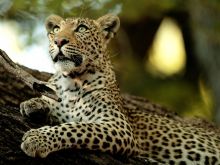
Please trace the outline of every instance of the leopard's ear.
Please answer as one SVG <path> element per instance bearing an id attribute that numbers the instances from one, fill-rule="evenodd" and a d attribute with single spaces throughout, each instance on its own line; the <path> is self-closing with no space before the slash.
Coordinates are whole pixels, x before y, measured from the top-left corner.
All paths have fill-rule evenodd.
<path id="1" fill-rule="evenodd" d="M 109 42 L 111 38 L 113 38 L 116 33 L 118 30 L 120 26 L 120 21 L 118 17 L 118 16 L 112 14 L 109 14 L 105 15 L 97 19 L 96 21 L 101 29 L 102 33 L 103 32 L 106 42 Z"/>
<path id="2" fill-rule="evenodd" d="M 64 19 L 63 18 L 57 15 L 51 15 L 46 19 L 45 24 L 47 31 L 48 32 L 49 32 L 53 30 L 55 26 L 59 26 L 60 22 Z"/>

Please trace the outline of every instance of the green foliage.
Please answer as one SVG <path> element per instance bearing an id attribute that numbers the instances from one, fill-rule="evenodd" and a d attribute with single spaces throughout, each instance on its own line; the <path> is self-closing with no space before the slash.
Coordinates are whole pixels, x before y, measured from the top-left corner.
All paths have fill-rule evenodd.
<path id="1" fill-rule="evenodd" d="M 46 0 L 48 1 L 40 0 L 33 0 L 29 1 L 19 0 L 0 0 L 0 18 L 3 20 L 13 20 L 20 24 L 21 29 L 20 30 L 21 33 L 25 33 L 28 37 L 29 36 L 27 44 L 31 44 L 31 43 L 36 41 L 32 36 L 34 31 L 38 24 L 42 24 L 47 16 L 51 14 L 56 14 L 60 15 L 64 17 L 81 17 L 79 16 L 87 17 L 96 18 L 104 14 L 111 12 L 117 14 L 121 12 L 122 4 L 120 0 Z"/>
<path id="2" fill-rule="evenodd" d="M 5 17 L 13 19 L 18 19 L 21 17 L 44 17 L 52 13 L 58 14 L 65 17 L 72 16 L 82 16 L 80 15 L 87 16 L 92 16 L 101 15 L 105 13 L 111 12 L 115 12 L 115 15 L 119 13 L 121 9 L 121 1 L 117 0 L 46 0 L 48 1 L 40 0 L 33 0 L 29 1 L 17 0 L 12 1 L 6 0 L 2 0 L 0 3 L 1 7 L 0 8 L 0 16 Z"/>

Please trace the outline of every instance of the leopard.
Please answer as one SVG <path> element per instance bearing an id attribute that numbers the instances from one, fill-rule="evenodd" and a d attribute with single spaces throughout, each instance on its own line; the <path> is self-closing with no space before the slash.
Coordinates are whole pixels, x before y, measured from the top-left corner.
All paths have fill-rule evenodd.
<path id="1" fill-rule="evenodd" d="M 105 152 L 114 155 L 118 155 L 128 157 L 135 157 L 148 158 L 156 161 L 161 164 L 178 165 L 220 165 L 220 135 L 213 131 L 208 131 L 204 128 L 199 128 L 187 123 L 182 122 L 172 119 L 165 115 L 161 115 L 154 113 L 149 113 L 138 108 L 132 107 L 125 108 L 127 103 L 123 100 L 116 76 L 110 57 L 108 49 L 109 43 L 119 30 L 120 25 L 120 21 L 119 17 L 113 14 L 107 14 L 96 19 L 76 17 L 63 18 L 60 16 L 53 14 L 46 19 L 45 24 L 49 41 L 49 53 L 54 65 L 56 71 L 48 81 L 48 86 L 55 91 L 57 96 L 62 100 L 58 101 L 43 95 L 20 103 L 20 113 L 25 117 L 31 117 L 33 114 L 40 113 L 45 115 L 50 124 L 35 129 L 31 129 L 24 134 L 22 139 L 21 148 L 28 156 L 44 158 L 53 152 L 65 149 L 85 150 Z"/>

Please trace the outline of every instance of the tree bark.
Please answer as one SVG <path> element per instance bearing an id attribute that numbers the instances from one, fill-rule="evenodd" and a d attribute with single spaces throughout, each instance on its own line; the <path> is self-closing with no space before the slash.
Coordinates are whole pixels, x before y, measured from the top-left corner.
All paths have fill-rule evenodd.
<path id="1" fill-rule="evenodd" d="M 34 123 L 29 120 L 22 117 L 19 112 L 19 104 L 23 101 L 37 96 L 34 92 L 22 82 L 16 79 L 12 74 L 8 72 L 0 65 L 0 129 L 1 133 L 0 140 L 0 164 L 20 164 L 24 165 L 59 164 L 76 164 L 85 165 L 89 164 L 93 165 L 98 164 L 102 165 L 106 164 L 117 165 L 134 164 L 138 165 L 147 164 L 152 164 L 152 160 L 145 159 L 131 158 L 122 158 L 113 156 L 105 153 L 90 151 L 74 150 L 72 149 L 64 150 L 50 154 L 47 158 L 43 159 L 37 158 L 33 158 L 26 156 L 20 148 L 21 138 L 25 132 L 32 128 L 38 128 L 44 125 L 46 123 Z M 164 115 L 174 120 L 185 122 L 185 120 L 179 117 L 175 114 L 156 104 L 154 104 L 143 98 L 125 94 L 123 95 L 124 103 L 124 108 L 132 107 L 140 109 L 149 113 L 156 113 L 159 115 Z M 34 70 L 28 68 L 22 67 L 27 71 L 40 80 L 47 81 L 51 75 L 51 74 Z M 219 132 L 219 130 L 211 124 L 207 122 L 200 120 L 187 120 L 187 123 L 192 122 L 195 126 L 200 127 L 207 127 L 207 129 L 214 129 Z"/>

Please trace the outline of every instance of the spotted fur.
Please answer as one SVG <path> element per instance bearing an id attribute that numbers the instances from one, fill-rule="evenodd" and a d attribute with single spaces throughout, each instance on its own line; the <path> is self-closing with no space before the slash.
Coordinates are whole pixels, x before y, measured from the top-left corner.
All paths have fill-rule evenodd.
<path id="1" fill-rule="evenodd" d="M 208 132 L 204 129 L 181 123 L 166 117 L 153 114 L 149 114 L 140 110 L 131 108 L 126 109 L 122 107 L 124 103 L 121 97 L 114 72 L 108 55 L 106 52 L 108 42 L 112 39 L 119 28 L 120 23 L 118 17 L 110 14 L 95 20 L 84 18 L 70 18 L 64 19 L 56 15 L 52 15 L 46 19 L 46 26 L 50 43 L 50 47 L 49 52 L 56 68 L 56 72 L 49 82 L 50 87 L 54 89 L 62 101 L 58 102 L 44 96 L 23 102 L 20 107 L 22 115 L 30 117 L 33 113 L 39 112 L 45 114 L 50 122 L 58 124 L 54 126 L 45 126 L 38 129 L 32 129 L 23 136 L 21 147 L 26 154 L 33 157 L 46 157 L 49 153 L 66 148 L 70 148 L 96 150 L 113 154 L 151 158 L 161 163 L 180 165 L 193 164 L 215 165 L 220 164 L 220 137 L 213 132 Z"/>

